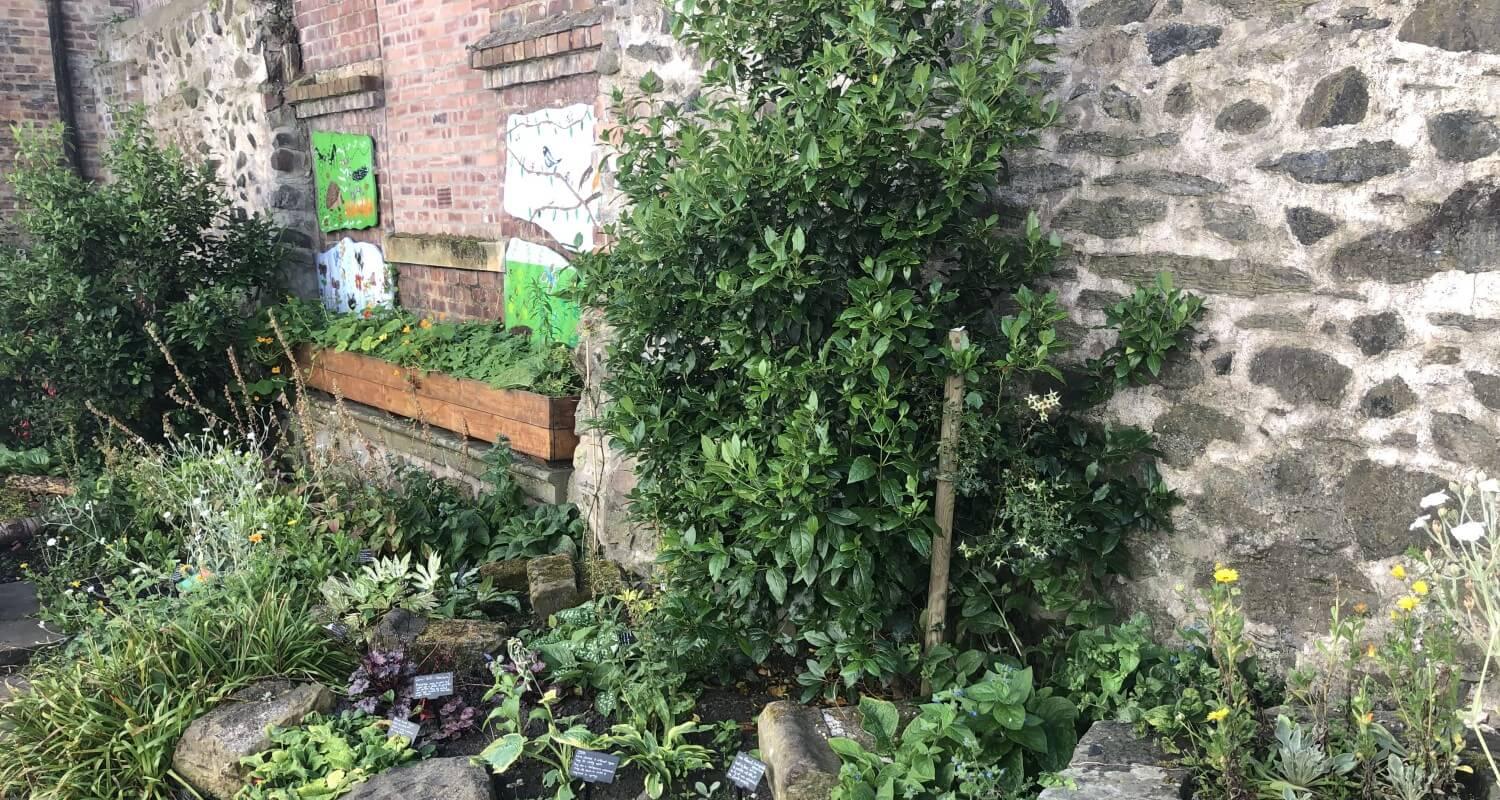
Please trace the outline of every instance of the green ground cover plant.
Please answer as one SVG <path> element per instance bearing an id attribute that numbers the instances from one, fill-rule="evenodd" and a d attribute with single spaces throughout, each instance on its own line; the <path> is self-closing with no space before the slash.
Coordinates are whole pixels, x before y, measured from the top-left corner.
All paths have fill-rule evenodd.
<path id="1" fill-rule="evenodd" d="M 369 778 L 387 769 L 430 756 L 434 749 L 430 744 L 416 749 L 405 738 L 388 736 L 388 721 L 359 712 L 346 712 L 335 716 L 311 713 L 299 726 L 275 730 L 271 736 L 274 747 L 241 762 L 250 769 L 248 785 L 236 796 L 236 800 L 332 800 L 344 795 Z"/>

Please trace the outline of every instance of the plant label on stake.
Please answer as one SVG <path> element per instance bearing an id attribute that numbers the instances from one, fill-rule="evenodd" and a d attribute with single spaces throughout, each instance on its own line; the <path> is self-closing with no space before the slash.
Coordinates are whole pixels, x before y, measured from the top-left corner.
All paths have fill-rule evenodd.
<path id="1" fill-rule="evenodd" d="M 357 561 L 360 564 L 367 564 L 372 563 L 376 560 L 371 549 L 362 549 L 358 552 Z"/>
<path id="2" fill-rule="evenodd" d="M 743 752 L 739 752 L 728 769 L 726 774 L 728 778 L 739 790 L 755 793 L 762 780 L 766 770 L 765 763 Z"/>
<path id="3" fill-rule="evenodd" d="M 420 733 L 421 728 L 420 723 L 406 720 L 391 719 L 388 734 L 388 738 L 399 736 L 407 738 L 409 745 L 415 745 Z"/>
<path id="4" fill-rule="evenodd" d="M 338 622 L 333 622 L 323 626 L 323 630 L 331 637 L 341 641 L 346 640 L 350 632 L 348 626 Z"/>
<path id="5" fill-rule="evenodd" d="M 449 696 L 454 694 L 454 672 L 418 675 L 413 679 L 412 694 L 413 699 L 431 699 Z"/>
<path id="6" fill-rule="evenodd" d="M 597 751 L 579 749 L 575 751 L 569 765 L 569 777 L 590 784 L 596 783 L 613 784 L 620 760 L 619 756 Z"/>

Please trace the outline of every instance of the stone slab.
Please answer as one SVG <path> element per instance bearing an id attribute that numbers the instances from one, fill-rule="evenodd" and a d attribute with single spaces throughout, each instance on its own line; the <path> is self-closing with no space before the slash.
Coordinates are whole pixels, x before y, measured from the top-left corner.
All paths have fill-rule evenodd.
<path id="1" fill-rule="evenodd" d="M 440 476 L 460 480 L 476 490 L 484 490 L 483 478 L 490 466 L 482 457 L 495 445 L 469 440 L 439 429 L 422 430 L 412 422 L 380 410 L 349 401 L 343 402 L 343 410 L 351 425 L 341 425 L 334 415 L 335 402 L 321 393 L 310 393 L 308 404 L 314 421 L 315 434 L 322 440 L 338 439 L 340 446 L 347 447 L 361 457 L 382 458 L 396 456 Z M 574 469 L 570 466 L 553 466 L 515 455 L 507 470 L 529 498 L 545 504 L 568 503 L 568 488 Z M 357 441 L 345 443 L 340 436 L 351 431 Z"/>
<path id="2" fill-rule="evenodd" d="M 430 760 L 395 768 L 375 776 L 354 788 L 343 800 L 417 800 L 422 797 L 446 800 L 491 800 L 494 796 L 488 773 L 484 768 L 472 765 L 468 756 Z"/>
<path id="3" fill-rule="evenodd" d="M 1045 789 L 1037 800 L 1178 800 L 1184 796 L 1188 772 L 1170 764 L 1166 756 L 1154 743 L 1136 736 L 1132 724 L 1100 721 L 1094 724 L 1079 742 L 1068 768 L 1060 774 L 1069 785 Z"/>
<path id="4" fill-rule="evenodd" d="M 68 639 L 65 635 L 45 629 L 36 617 L 41 607 L 33 584 L 25 581 L 0 584 L 0 667 L 16 666 L 28 663 L 34 653 L 41 649 L 59 644 Z"/>
<path id="5" fill-rule="evenodd" d="M 533 611 L 537 617 L 544 620 L 559 611 L 574 607 L 582 603 L 584 599 L 579 589 L 571 555 L 561 554 L 531 559 L 527 564 L 529 595 Z"/>

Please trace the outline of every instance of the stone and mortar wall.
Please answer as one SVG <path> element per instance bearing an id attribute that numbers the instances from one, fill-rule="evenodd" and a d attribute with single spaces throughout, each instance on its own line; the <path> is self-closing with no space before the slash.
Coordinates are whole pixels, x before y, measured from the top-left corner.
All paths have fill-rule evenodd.
<path id="1" fill-rule="evenodd" d="M 1160 436 L 1166 479 L 1184 495 L 1175 533 L 1137 544 L 1137 576 L 1121 592 L 1127 609 L 1152 612 L 1164 636 L 1191 614 L 1176 590 L 1202 583 L 1216 560 L 1238 566 L 1260 637 L 1289 649 L 1325 627 L 1333 596 L 1373 603 L 1398 591 L 1387 567 L 1423 536 L 1408 530 L 1418 499 L 1467 467 L 1500 468 L 1500 154 L 1500 4 L 1492 0 L 1395 0 L 1366 3 L 1301 0 L 1050 0 L 1058 58 L 1045 72 L 1063 114 L 1037 150 L 1018 155 L 1001 206 L 1036 207 L 1071 247 L 1056 287 L 1075 313 L 1067 328 L 1083 358 L 1104 348 L 1104 309 L 1163 269 L 1212 303 L 1190 356 L 1170 363 L 1159 386 L 1124 392 L 1106 412 L 1115 421 L 1142 426 Z M 624 520 L 631 468 L 590 432 L 578 450 L 573 493 L 609 556 L 640 572 L 649 568 L 653 537 Z M 695 65 L 650 23 L 614 29 L 621 52 L 651 53 L 661 64 L 631 63 L 605 86 L 631 89 L 643 69 L 656 68 L 679 97 L 691 95 Z M 604 330 L 587 317 L 581 357 L 590 379 L 584 412 L 598 404 Z"/>
<path id="2" fill-rule="evenodd" d="M 281 97 L 285 83 L 300 70 L 300 54 L 287 0 L 174 0 L 152 4 L 138 16 L 103 26 L 88 88 L 93 102 L 102 110 L 102 130 L 92 139 L 101 144 L 111 131 L 114 115 L 131 104 L 144 104 L 149 122 L 159 139 L 212 164 L 237 206 L 269 214 L 285 229 L 283 237 L 292 250 L 290 275 L 297 291 L 310 291 L 314 220 L 311 203 L 311 162 L 306 131 Z"/>
<path id="3" fill-rule="evenodd" d="M 607 375 L 606 350 L 610 334 L 597 309 L 586 309 L 579 329 L 581 338 L 574 357 L 585 380 L 578 412 L 579 445 L 574 456 L 574 473 L 568 499 L 578 506 L 603 556 L 636 574 L 649 574 L 657 550 L 658 538 L 649 527 L 631 523 L 627 499 L 635 484 L 632 462 L 610 446 L 607 437 L 591 427 L 589 421 L 609 399 L 600 386 Z M 600 59 L 600 96 L 605 104 L 617 89 L 628 97 L 638 93 L 640 79 L 651 71 L 664 81 L 660 97 L 682 102 L 696 95 L 702 66 L 670 34 L 670 18 L 658 0 L 615 0 L 609 4 L 605 43 Z M 623 201 L 612 185 L 608 159 L 602 165 L 605 195 L 602 219 L 606 224 L 616 220 Z M 606 136 L 611 117 L 605 116 Z"/>
<path id="4" fill-rule="evenodd" d="M 1105 346 L 1090 330 L 1124 291 L 1163 270 L 1211 302 L 1191 355 L 1167 366 L 1160 386 L 1125 392 L 1110 405 L 1109 417 L 1155 431 L 1165 454 L 1165 476 L 1184 498 L 1175 533 L 1137 546 L 1138 574 L 1124 592 L 1132 607 L 1156 612 L 1163 635 L 1187 613 L 1175 589 L 1203 583 L 1215 560 L 1239 567 L 1251 616 L 1268 642 L 1289 647 L 1323 629 L 1334 596 L 1374 603 L 1399 589 L 1387 572 L 1394 558 L 1425 539 L 1408 528 L 1421 497 L 1470 466 L 1500 472 L 1500 157 L 1500 3 L 1490 0 L 1325 1 L 1297 0 L 1054 0 L 1051 13 L 1060 54 L 1050 76 L 1063 113 L 1059 125 L 1013 169 L 1011 202 L 1031 203 L 1070 245 L 1076 276 L 1059 283 L 1089 356 Z"/>

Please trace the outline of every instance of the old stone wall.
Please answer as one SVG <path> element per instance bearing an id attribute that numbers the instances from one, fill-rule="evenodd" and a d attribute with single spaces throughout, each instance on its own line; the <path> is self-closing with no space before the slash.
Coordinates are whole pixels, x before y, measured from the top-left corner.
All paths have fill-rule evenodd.
<path id="1" fill-rule="evenodd" d="M 281 97 L 286 82 L 300 70 L 300 54 L 287 0 L 225 0 L 208 3 L 193 0 L 149 3 L 140 15 L 100 26 L 98 50 L 87 87 L 90 98 L 102 112 L 101 132 L 89 138 L 102 146 L 119 112 L 138 103 L 145 107 L 149 123 L 160 139 L 213 166 L 238 206 L 271 215 L 285 230 L 284 239 L 293 250 L 291 277 L 299 291 L 311 292 L 313 254 L 310 163 L 306 131 Z"/>
<path id="2" fill-rule="evenodd" d="M 574 456 L 574 473 L 568 499 L 578 506 L 603 556 L 640 575 L 649 574 L 657 550 L 657 537 L 649 527 L 633 523 L 629 517 L 628 496 L 635 486 L 633 463 L 611 447 L 607 438 L 589 422 L 609 400 L 601 385 L 607 374 L 608 329 L 597 310 L 586 310 L 580 328 L 580 339 L 575 358 L 585 381 L 578 412 L 579 445 Z M 702 67 L 671 35 L 669 17 L 659 0 L 616 0 L 605 26 L 606 38 L 600 66 L 601 79 L 600 94 L 606 103 L 617 89 L 627 96 L 638 95 L 639 82 L 649 71 L 664 81 L 660 97 L 670 101 L 684 101 L 696 92 Z M 602 222 L 614 222 L 623 201 L 610 183 L 610 168 L 607 158 L 601 167 L 605 174 Z"/>
<path id="3" fill-rule="evenodd" d="M 1493 0 L 1395 0 L 1362 4 L 1305 0 L 1054 0 L 1051 13 L 1060 54 L 1050 77 L 1063 114 L 1059 125 L 1012 170 L 1013 201 L 1033 203 L 1070 245 L 1076 277 L 1061 284 L 1087 355 L 1104 347 L 1089 328 L 1104 324 L 1104 308 L 1162 269 L 1211 302 L 1191 356 L 1169 365 L 1160 386 L 1122 394 L 1108 409 L 1112 418 L 1151 429 L 1161 438 L 1167 479 L 1185 498 L 1175 533 L 1139 547 L 1139 573 L 1125 593 L 1136 608 L 1159 611 L 1164 634 L 1185 613 L 1175 589 L 1202 583 L 1216 560 L 1240 569 L 1252 616 L 1271 640 L 1290 645 L 1307 632 L 1322 631 L 1334 596 L 1374 603 L 1398 589 L 1387 568 L 1405 549 L 1422 546 L 1423 534 L 1409 530 L 1419 499 L 1465 468 L 1500 469 L 1500 127 L 1500 3 Z"/>
<path id="4" fill-rule="evenodd" d="M 1036 208 L 1070 246 L 1057 288 L 1075 313 L 1067 327 L 1080 359 L 1103 350 L 1105 308 L 1161 270 L 1211 302 L 1192 354 L 1168 365 L 1160 385 L 1124 393 L 1106 410 L 1111 421 L 1142 426 L 1160 436 L 1166 478 L 1184 497 L 1175 532 L 1137 544 L 1137 574 L 1121 593 L 1126 609 L 1151 611 L 1164 635 L 1191 614 L 1178 591 L 1202 583 L 1217 560 L 1238 566 L 1260 637 L 1288 649 L 1325 627 L 1334 596 L 1375 604 L 1399 590 L 1388 566 L 1423 536 L 1407 529 L 1421 497 L 1467 467 L 1500 470 L 1500 139 L 1500 4 L 1492 0 L 1397 0 L 1365 4 L 1303 0 L 1051 0 L 1049 18 L 1059 56 L 1045 71 L 1062 117 L 1037 150 L 1017 155 L 1002 204 Z M 573 499 L 583 506 L 608 555 L 640 571 L 649 567 L 653 537 L 624 521 L 631 466 L 590 433 L 576 455 Z M 663 64 L 635 64 L 612 83 L 629 90 L 640 68 L 655 67 L 681 95 L 692 90 L 693 62 L 648 25 L 626 34 Z M 596 393 L 605 331 L 588 319 L 581 357 L 591 380 L 583 409 L 607 400 Z"/>

